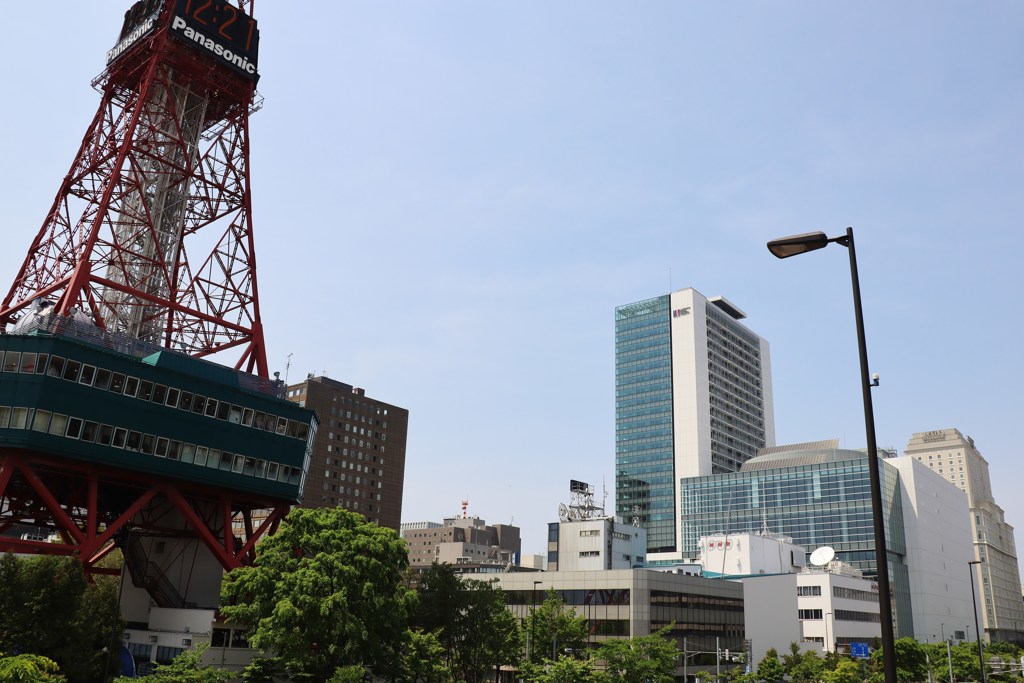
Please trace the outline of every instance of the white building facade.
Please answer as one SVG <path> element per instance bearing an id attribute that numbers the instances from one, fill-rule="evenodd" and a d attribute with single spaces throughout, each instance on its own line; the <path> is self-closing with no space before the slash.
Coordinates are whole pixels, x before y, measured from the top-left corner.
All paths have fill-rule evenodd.
<path id="1" fill-rule="evenodd" d="M 919 460 L 909 457 L 896 457 L 887 460 L 899 473 L 906 546 L 906 563 L 908 567 L 914 638 L 922 642 L 939 642 L 974 624 L 968 561 L 973 558 L 970 516 L 965 493 Z"/>
<path id="2" fill-rule="evenodd" d="M 655 298 L 616 308 L 616 513 L 628 521 L 637 520 L 648 532 L 648 562 L 666 564 L 681 561 L 679 518 L 679 478 L 735 472 L 762 447 L 775 444 L 769 345 L 741 322 L 747 315 L 722 296 L 706 298 L 692 287 Z"/>
<path id="3" fill-rule="evenodd" d="M 549 524 L 548 553 L 548 571 L 582 571 L 626 569 L 642 566 L 645 560 L 647 542 L 645 529 L 630 525 L 611 517 L 560 522 Z"/>
<path id="4" fill-rule="evenodd" d="M 1020 587 L 1021 583 L 1013 527 L 1005 522 L 1004 511 L 993 499 L 988 463 L 976 447 L 973 440 L 955 429 L 950 428 L 912 434 L 904 455 L 916 460 L 966 493 L 973 550 L 970 560 L 979 562 L 971 565 L 961 564 L 956 571 L 972 572 L 982 627 L 988 640 L 1024 642 L 1024 607 Z M 973 620 L 968 624 L 973 629 Z"/>

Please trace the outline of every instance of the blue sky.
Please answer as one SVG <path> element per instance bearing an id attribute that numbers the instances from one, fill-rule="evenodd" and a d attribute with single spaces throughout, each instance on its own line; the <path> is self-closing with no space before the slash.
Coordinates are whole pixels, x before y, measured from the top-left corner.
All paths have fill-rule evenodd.
<path id="1" fill-rule="evenodd" d="M 846 251 L 836 247 L 785 262 L 774 259 L 763 246 L 771 238 L 805 231 L 856 232 L 872 370 L 883 378 L 874 395 L 879 444 L 902 450 L 913 432 L 954 426 L 973 438 L 990 465 L 995 495 L 1013 526 L 1024 529 L 1023 463 L 1017 425 L 1022 406 L 1020 229 L 1024 180 L 1024 6 L 1016 2 L 490 2 L 259 2 L 263 109 L 252 118 L 252 178 L 261 302 L 272 368 L 283 371 L 291 353 L 290 379 L 321 371 L 411 411 L 403 519 L 440 521 L 468 498 L 471 515 L 523 527 L 524 552 L 539 552 L 571 478 L 606 486 L 611 509 L 614 489 L 614 307 L 688 286 L 727 297 L 748 313 L 748 325 L 771 342 L 778 443 L 838 437 L 848 447 L 865 444 Z M 100 72 L 129 2 L 63 3 L 42 21 L 35 6 L 9 7 L 0 55 L 7 68 L 0 195 L 3 217 L 0 281 L 9 286 L 99 103 L 88 82 Z"/>

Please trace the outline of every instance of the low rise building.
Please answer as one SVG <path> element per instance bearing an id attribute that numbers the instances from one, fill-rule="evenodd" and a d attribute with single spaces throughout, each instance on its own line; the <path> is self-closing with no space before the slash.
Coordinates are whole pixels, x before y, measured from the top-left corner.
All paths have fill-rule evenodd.
<path id="1" fill-rule="evenodd" d="M 434 563 L 458 565 L 484 565 L 500 568 L 518 567 L 521 550 L 520 528 L 512 525 L 487 525 L 485 520 L 473 516 L 446 518 L 443 523 L 429 522 L 402 523 L 401 535 L 408 547 L 410 565 L 414 571 L 424 571 Z"/>

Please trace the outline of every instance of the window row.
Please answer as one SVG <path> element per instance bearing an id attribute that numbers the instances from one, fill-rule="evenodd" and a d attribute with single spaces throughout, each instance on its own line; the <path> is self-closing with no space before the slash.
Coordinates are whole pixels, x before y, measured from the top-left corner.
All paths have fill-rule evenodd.
<path id="1" fill-rule="evenodd" d="M 878 596 L 877 592 L 867 591 L 837 586 L 833 586 L 833 597 L 850 599 L 871 602 L 878 602 Z"/>
<path id="2" fill-rule="evenodd" d="M 301 469 L 277 463 L 145 433 L 43 410 L 20 407 L 0 406 L 0 429 L 28 429 L 38 432 L 154 456 L 253 477 L 295 485 L 301 482 Z"/>
<path id="3" fill-rule="evenodd" d="M 309 436 L 310 426 L 305 423 L 229 403 L 212 398 L 145 380 L 88 364 L 54 355 L 8 351 L 2 361 L 3 371 L 27 374 L 42 374 L 91 387 L 228 422 L 306 441 Z"/>

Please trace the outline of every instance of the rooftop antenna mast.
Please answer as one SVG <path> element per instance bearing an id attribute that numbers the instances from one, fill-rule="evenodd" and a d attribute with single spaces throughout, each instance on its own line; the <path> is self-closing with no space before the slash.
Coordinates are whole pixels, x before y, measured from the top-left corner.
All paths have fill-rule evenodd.
<path id="1" fill-rule="evenodd" d="M 289 371 L 290 369 L 293 353 L 288 353 L 286 361 L 285 380 L 285 384 L 287 387 L 288 381 Z"/>

